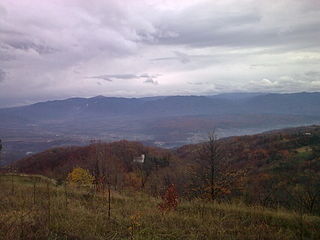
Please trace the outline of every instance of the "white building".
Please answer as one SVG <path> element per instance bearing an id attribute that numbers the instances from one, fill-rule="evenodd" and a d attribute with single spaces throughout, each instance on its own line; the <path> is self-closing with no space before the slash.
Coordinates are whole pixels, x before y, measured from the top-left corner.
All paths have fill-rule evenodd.
<path id="1" fill-rule="evenodd" d="M 145 159 L 145 154 L 142 154 L 142 155 L 138 157 L 134 157 L 133 162 L 140 163 L 144 163 Z"/>

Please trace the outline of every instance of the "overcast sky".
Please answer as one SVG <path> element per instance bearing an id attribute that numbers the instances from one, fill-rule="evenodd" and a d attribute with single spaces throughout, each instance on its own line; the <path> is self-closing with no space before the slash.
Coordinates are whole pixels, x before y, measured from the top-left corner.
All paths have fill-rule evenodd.
<path id="1" fill-rule="evenodd" d="M 29 103 L 42 100 L 67 98 L 76 96 L 87 97 L 98 95 L 132 97 L 163 95 L 204 95 L 228 92 L 287 92 L 320 91 L 320 0 L 278 0 L 274 1 L 244 0 L 175 0 L 106 0 L 102 1 L 72 0 L 0 0 L 0 107 Z"/>

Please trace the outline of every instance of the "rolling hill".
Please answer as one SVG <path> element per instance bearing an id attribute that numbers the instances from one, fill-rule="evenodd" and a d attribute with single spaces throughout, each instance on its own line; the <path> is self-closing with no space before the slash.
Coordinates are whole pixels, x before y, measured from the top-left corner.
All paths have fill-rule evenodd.
<path id="1" fill-rule="evenodd" d="M 320 214 L 320 126 L 308 126 L 267 132 L 260 134 L 224 138 L 217 141 L 223 152 L 223 158 L 217 159 L 215 164 L 216 172 L 217 199 L 225 201 L 239 200 L 250 205 L 261 205 L 267 207 L 281 206 L 288 209 L 295 210 L 299 209 L 311 214 Z M 111 143 L 104 143 L 100 142 L 81 147 L 70 147 L 54 148 L 22 159 L 14 163 L 13 167 L 22 173 L 39 174 L 56 179 L 60 182 L 64 181 L 73 168 L 78 167 L 87 169 L 93 174 L 97 174 L 103 167 L 105 172 L 110 179 L 110 184 L 116 189 L 125 189 L 130 188 L 139 189 L 156 196 L 161 195 L 168 184 L 174 184 L 180 196 L 189 199 L 207 197 L 206 192 L 201 190 L 202 186 L 207 186 L 206 177 L 209 170 L 207 159 L 202 157 L 200 153 L 204 143 L 187 145 L 171 150 L 145 146 L 139 142 L 120 141 Z M 144 164 L 134 162 L 134 158 L 144 153 L 146 157 Z"/>

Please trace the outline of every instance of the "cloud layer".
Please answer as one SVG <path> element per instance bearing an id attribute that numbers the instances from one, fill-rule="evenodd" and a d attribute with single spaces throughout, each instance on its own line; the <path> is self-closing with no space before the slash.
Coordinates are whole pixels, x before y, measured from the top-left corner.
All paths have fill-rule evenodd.
<path id="1" fill-rule="evenodd" d="M 277 92 L 320 91 L 320 75 L 318 70 L 320 66 L 320 2 L 316 0 L 303 1 L 297 0 L 260 1 L 248 0 L 205 0 L 191 1 L 141 0 L 130 1 L 116 0 L 89 2 L 85 0 L 55 0 L 51 1 L 29 0 L 5 0 L 0 2 L 0 98 L 1 106 L 28 103 L 34 101 L 75 96 L 92 96 L 96 95 L 117 96 L 141 96 L 183 94 L 213 94 L 223 92 L 245 92 L 260 91 Z"/>

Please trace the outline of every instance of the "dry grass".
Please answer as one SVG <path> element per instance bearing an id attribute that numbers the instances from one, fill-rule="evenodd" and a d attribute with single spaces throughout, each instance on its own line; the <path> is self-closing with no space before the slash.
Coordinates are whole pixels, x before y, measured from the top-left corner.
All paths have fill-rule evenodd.
<path id="1" fill-rule="evenodd" d="M 312 152 L 312 148 L 308 146 L 304 146 L 304 147 L 297 148 L 296 150 L 298 153 L 311 152 Z"/>
<path id="2" fill-rule="evenodd" d="M 64 186 L 57 186 L 47 179 L 34 176 L 8 176 L 1 176 L 0 185 L 1 189 L 0 196 L 0 239 L 89 239 L 215 239 L 276 239 L 282 240 L 291 239 L 320 239 L 320 217 L 314 216 L 302 216 L 298 214 L 281 210 L 273 210 L 260 207 L 248 207 L 241 204 L 212 203 L 199 200 L 181 202 L 177 211 L 164 214 L 158 210 L 159 199 L 154 198 L 139 192 L 128 192 L 124 193 L 112 192 L 112 205 L 111 220 L 107 216 L 107 197 L 102 194 L 95 194 L 89 189 L 79 188 L 68 186 L 66 199 Z M 12 192 L 12 178 L 14 185 L 14 192 Z M 34 200 L 34 181 L 36 190 Z"/>

